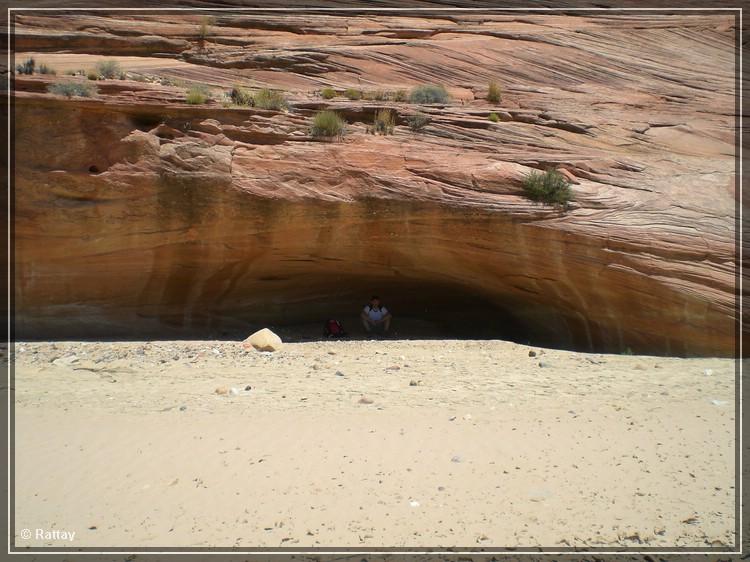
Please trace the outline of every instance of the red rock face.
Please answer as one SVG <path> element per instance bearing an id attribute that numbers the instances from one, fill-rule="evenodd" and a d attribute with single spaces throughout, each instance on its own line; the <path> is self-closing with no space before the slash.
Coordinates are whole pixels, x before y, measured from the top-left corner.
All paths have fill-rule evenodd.
<path id="1" fill-rule="evenodd" d="M 482 308 L 534 342 L 582 349 L 727 356 L 734 353 L 734 31 L 732 18 L 705 15 L 609 17 L 455 14 L 448 18 L 277 14 L 268 16 L 225 15 L 215 18 L 205 39 L 196 37 L 200 17 L 19 16 L 19 47 L 45 52 L 34 57 L 58 69 L 58 76 L 16 76 L 16 318 L 19 337 L 142 337 L 215 334 L 251 323 L 307 322 L 347 313 L 377 290 L 404 315 L 482 315 Z M 92 68 L 99 52 L 118 55 L 128 79 L 97 81 L 96 97 L 67 99 L 47 93 L 48 83 L 64 80 L 64 68 Z M 423 83 L 444 83 L 453 98 L 449 104 L 419 106 L 401 101 L 321 99 L 320 88 L 398 91 Z M 573 184 L 574 202 L 566 212 L 527 200 L 520 185 L 528 171 L 559 167 Z M 284 89 L 289 108 L 277 111 L 231 106 L 219 98 L 235 84 Z M 326 141 L 310 136 L 311 117 L 321 108 L 333 108 L 349 122 L 343 141 Z M 397 115 L 394 135 L 370 135 L 374 113 L 388 107 Z M 213 87 L 213 100 L 199 106 L 184 104 L 186 87 L 194 81 Z M 418 110 L 432 119 L 421 132 L 410 131 L 406 120 Z M 504 88 L 499 104 L 484 100 L 491 79 Z M 86 38 L 92 25 L 113 37 L 97 45 Z M 158 52 L 161 58 L 126 57 Z M 52 28 L 65 30 L 60 37 L 45 32 Z M 154 83 L 185 80 L 177 86 Z"/>

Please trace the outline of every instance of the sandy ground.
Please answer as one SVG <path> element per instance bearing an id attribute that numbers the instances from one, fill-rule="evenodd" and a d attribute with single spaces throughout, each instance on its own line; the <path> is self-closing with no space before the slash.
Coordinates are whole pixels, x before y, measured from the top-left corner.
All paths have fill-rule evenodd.
<path id="1" fill-rule="evenodd" d="M 686 359 L 586 354 L 547 350 L 499 341 L 432 341 L 320 342 L 289 344 L 276 354 L 247 351 L 234 342 L 22 343 L 16 346 L 15 414 L 16 546 L 284 546 L 431 546 L 720 546 L 734 543 L 734 362 L 727 359 Z M 37 538 L 37 529 L 59 533 Z M 21 530 L 30 529 L 33 537 L 24 540 Z M 61 538 L 60 530 L 76 535 Z"/>

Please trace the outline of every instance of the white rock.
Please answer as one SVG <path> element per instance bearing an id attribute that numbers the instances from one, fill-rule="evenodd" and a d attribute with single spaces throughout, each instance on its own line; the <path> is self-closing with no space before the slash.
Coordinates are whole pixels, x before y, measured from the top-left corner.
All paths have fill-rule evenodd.
<path id="1" fill-rule="evenodd" d="M 274 352 L 280 350 L 283 345 L 281 338 L 270 330 L 266 328 L 264 328 L 250 335 L 243 343 L 245 347 L 252 347 L 259 351 Z"/>
<path id="2" fill-rule="evenodd" d="M 78 362 L 78 357 L 74 355 L 70 355 L 68 356 L 56 359 L 52 363 L 56 365 L 68 366 Z"/>

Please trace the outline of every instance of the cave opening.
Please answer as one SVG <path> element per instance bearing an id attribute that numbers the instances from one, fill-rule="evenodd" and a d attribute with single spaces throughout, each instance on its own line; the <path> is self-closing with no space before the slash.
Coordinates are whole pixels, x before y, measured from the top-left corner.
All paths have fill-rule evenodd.
<path id="1" fill-rule="evenodd" d="M 470 288 L 435 281 L 325 277 L 321 278 L 309 277 L 304 284 L 283 276 L 268 276 L 260 279 L 267 289 L 255 291 L 252 296 L 241 296 L 231 307 L 231 312 L 214 310 L 209 315 L 213 322 L 209 321 L 216 337 L 232 339 L 240 339 L 259 328 L 268 327 L 276 332 L 287 342 L 324 340 L 323 327 L 328 318 L 342 322 L 350 340 L 371 339 L 375 337 L 364 330 L 359 315 L 373 294 L 378 296 L 394 317 L 388 339 L 397 340 L 442 339 L 469 340 L 497 339 L 532 345 L 540 339 L 514 312 L 512 303 L 502 303 Z"/>

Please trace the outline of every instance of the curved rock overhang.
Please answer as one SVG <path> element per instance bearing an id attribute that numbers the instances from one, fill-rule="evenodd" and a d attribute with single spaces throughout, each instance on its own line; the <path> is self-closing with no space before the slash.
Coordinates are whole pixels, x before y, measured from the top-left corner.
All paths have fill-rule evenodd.
<path id="1" fill-rule="evenodd" d="M 331 103 L 295 92 L 287 112 L 185 105 L 180 89 L 126 81 L 101 82 L 97 98 L 65 100 L 45 93 L 50 76 L 16 79 L 15 112 L 15 317 L 17 338 L 131 338 L 212 337 L 241 332 L 252 325 L 320 322 L 328 316 L 349 317 L 373 291 L 381 293 L 400 317 L 445 321 L 462 337 L 496 337 L 579 350 L 688 355 L 733 355 L 735 330 L 734 194 L 731 100 L 722 89 L 705 96 L 695 84 L 670 85 L 692 103 L 657 98 L 658 82 L 626 92 L 613 109 L 606 105 L 581 113 L 581 104 L 592 101 L 586 87 L 557 91 L 551 112 L 547 92 L 522 87 L 508 92 L 498 125 L 487 121 L 488 107 L 466 104 L 423 108 L 433 119 L 425 133 L 416 134 L 401 126 L 388 138 L 367 134 L 368 124 L 377 108 L 393 107 L 400 126 L 415 109 L 407 104 L 336 101 L 334 107 L 349 120 L 349 133 L 343 142 L 322 142 L 308 136 L 310 115 Z M 525 199 L 520 183 L 527 172 L 548 167 L 561 167 L 574 183 L 575 203 L 566 212 Z M 484 49 L 489 41 L 518 41 L 489 35 L 475 48 Z M 635 73 L 635 60 L 620 70 Z M 606 96 L 600 78 L 597 98 Z"/>

